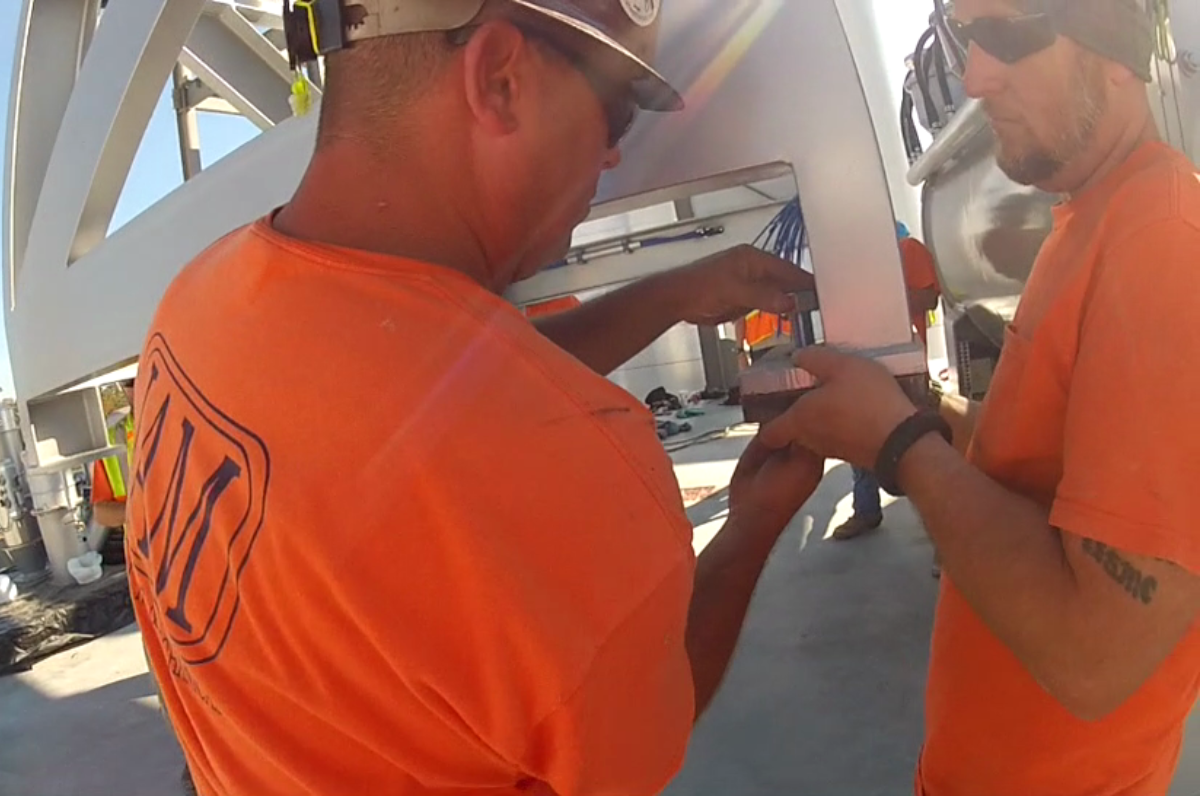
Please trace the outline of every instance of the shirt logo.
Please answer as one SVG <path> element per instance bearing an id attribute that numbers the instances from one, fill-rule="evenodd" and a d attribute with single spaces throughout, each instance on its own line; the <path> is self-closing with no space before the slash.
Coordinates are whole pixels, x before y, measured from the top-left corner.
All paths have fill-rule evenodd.
<path id="1" fill-rule="evenodd" d="M 639 26 L 646 27 L 654 23 L 658 17 L 661 5 L 661 0 L 621 0 L 621 4 L 629 17 Z"/>
<path id="2" fill-rule="evenodd" d="M 134 508 L 128 526 L 132 590 L 150 606 L 160 638 L 175 659 L 192 666 L 211 662 L 219 656 L 238 612 L 240 577 L 249 560 L 264 517 L 270 470 L 269 452 L 261 439 L 212 404 L 175 358 L 162 335 L 154 335 L 140 365 L 141 372 L 149 374 L 142 392 L 132 504 Z"/>

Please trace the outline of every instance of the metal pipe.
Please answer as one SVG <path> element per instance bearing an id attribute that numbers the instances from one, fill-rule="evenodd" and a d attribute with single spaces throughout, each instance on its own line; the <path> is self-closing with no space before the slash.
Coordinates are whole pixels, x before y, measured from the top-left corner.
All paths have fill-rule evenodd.
<path id="1" fill-rule="evenodd" d="M 913 186 L 919 186 L 953 159 L 957 153 L 988 126 L 981 104 L 978 100 L 972 99 L 964 103 L 943 130 L 934 140 L 927 151 L 917 161 L 907 173 L 907 182 Z"/>
<path id="2" fill-rule="evenodd" d="M 185 182 L 199 174 L 202 169 L 198 124 L 195 110 L 188 106 L 185 89 L 190 76 L 178 62 L 173 69 L 174 102 L 176 117 L 178 140 L 183 178 Z"/>

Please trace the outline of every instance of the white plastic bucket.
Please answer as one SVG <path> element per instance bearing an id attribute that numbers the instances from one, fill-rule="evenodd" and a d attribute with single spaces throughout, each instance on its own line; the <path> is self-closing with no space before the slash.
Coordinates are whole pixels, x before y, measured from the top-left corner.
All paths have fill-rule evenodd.
<path id="1" fill-rule="evenodd" d="M 67 567 L 70 574 L 79 585 L 85 585 L 100 579 L 103 573 L 101 555 L 93 550 L 82 555 L 68 560 Z"/>

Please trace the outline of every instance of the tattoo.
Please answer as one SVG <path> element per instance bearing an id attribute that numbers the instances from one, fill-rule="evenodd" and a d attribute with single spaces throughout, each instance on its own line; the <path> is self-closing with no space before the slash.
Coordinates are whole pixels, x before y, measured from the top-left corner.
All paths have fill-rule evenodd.
<path id="1" fill-rule="evenodd" d="M 1116 550 L 1104 544 L 1084 537 L 1082 543 L 1083 551 L 1100 564 L 1106 573 L 1131 596 L 1146 605 L 1152 604 L 1158 585 L 1157 581 L 1153 576 L 1145 575 L 1126 559 Z"/>

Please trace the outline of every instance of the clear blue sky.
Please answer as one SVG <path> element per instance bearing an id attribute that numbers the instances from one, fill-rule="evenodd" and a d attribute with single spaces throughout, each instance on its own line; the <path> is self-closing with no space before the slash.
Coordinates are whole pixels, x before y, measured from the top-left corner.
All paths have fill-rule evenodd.
<path id="1" fill-rule="evenodd" d="M 121 226 L 181 183 L 181 176 L 174 117 L 169 94 L 164 85 L 164 90 L 141 145 L 115 214 L 113 228 Z M 931 0 L 872 0 L 879 28 L 886 36 L 884 57 L 895 71 L 897 87 L 904 74 L 903 61 L 924 29 L 932 4 Z M 257 128 L 240 117 L 199 114 L 200 135 L 204 165 L 210 165 L 238 147 L 257 133 Z M 17 24 L 23 2 L 19 0 L 0 0 L 0 124 L 4 128 L 0 135 L 7 137 L 7 117 Z M 13 382 L 5 334 L 0 326 L 0 394 L 13 395 Z"/>

